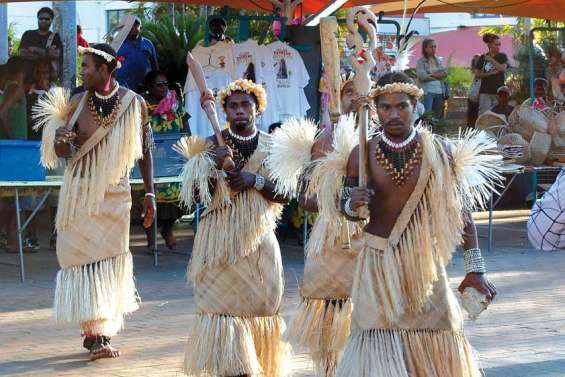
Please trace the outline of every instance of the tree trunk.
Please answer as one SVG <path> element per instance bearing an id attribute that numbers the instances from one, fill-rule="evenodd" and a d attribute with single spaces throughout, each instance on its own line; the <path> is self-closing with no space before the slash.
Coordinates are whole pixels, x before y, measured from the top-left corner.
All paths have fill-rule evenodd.
<path id="1" fill-rule="evenodd" d="M 63 44 L 63 62 L 60 70 L 61 74 L 60 81 L 62 86 L 66 88 L 74 89 L 76 85 L 77 36 L 76 7 L 76 1 L 53 1 L 53 6 L 56 16 L 54 22 L 54 31 L 59 33 Z"/>

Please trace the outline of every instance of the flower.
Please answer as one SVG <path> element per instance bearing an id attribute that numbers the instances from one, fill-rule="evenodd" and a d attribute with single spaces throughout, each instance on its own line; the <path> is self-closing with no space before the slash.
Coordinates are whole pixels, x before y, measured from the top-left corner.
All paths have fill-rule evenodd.
<path id="1" fill-rule="evenodd" d="M 257 84 L 249 80 L 245 79 L 238 79 L 231 83 L 226 87 L 219 92 L 218 95 L 222 108 L 225 108 L 225 102 L 229 96 L 230 96 L 235 92 L 244 92 L 251 95 L 251 94 L 255 96 L 257 100 L 257 109 L 259 113 L 263 113 L 267 105 L 267 101 L 266 94 L 265 90 L 262 85 Z"/>

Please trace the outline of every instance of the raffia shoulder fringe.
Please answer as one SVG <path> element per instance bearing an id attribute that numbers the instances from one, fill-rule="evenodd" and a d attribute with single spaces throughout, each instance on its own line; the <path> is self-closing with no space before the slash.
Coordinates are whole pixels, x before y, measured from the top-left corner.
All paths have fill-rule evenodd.
<path id="1" fill-rule="evenodd" d="M 229 190 L 225 181 L 225 173 L 217 169 L 212 152 L 213 143 L 205 139 L 193 136 L 181 138 L 172 148 L 187 160 L 183 167 L 181 174 L 182 186 L 179 198 L 182 204 L 190 208 L 199 202 L 206 207 L 212 206 L 213 196 L 217 205 L 228 204 L 230 200 Z M 216 180 L 216 193 L 212 194 L 210 190 L 210 184 L 212 180 Z"/>
<path id="2" fill-rule="evenodd" d="M 334 377 L 339 358 L 345 347 L 350 332 L 352 305 L 350 298 L 335 300 L 315 299 L 303 297 L 295 313 L 286 335 L 289 341 L 294 345 L 299 345 L 307 348 L 313 360 L 316 372 L 319 376 Z"/>
<path id="3" fill-rule="evenodd" d="M 359 234 L 364 224 L 349 222 L 341 213 L 338 206 L 341 198 L 341 191 L 343 180 L 347 174 L 347 165 L 349 156 L 354 148 L 358 143 L 358 132 L 356 128 L 356 119 L 354 115 L 345 115 L 340 117 L 338 124 L 334 131 L 332 143 L 332 151 L 323 158 L 311 163 L 309 179 L 306 188 L 306 196 L 316 195 L 318 203 L 319 215 L 315 223 L 308 241 L 306 252 L 307 256 L 320 256 L 324 251 L 340 242 L 341 229 L 345 223 L 350 229 L 350 234 Z"/>
<path id="4" fill-rule="evenodd" d="M 459 192 L 458 194 L 463 200 L 464 209 L 469 213 L 478 209 L 484 209 L 493 192 L 497 194 L 497 188 L 501 185 L 503 178 L 501 174 L 502 158 L 497 149 L 497 143 L 495 138 L 488 133 L 480 130 L 468 130 L 453 141 L 452 156 L 453 171 Z"/>
<path id="5" fill-rule="evenodd" d="M 59 323 L 76 324 L 101 320 L 106 323 L 106 328 L 100 329 L 104 335 L 113 335 L 121 329 L 124 315 L 128 314 L 138 309 L 139 298 L 134 284 L 132 255 L 129 251 L 119 256 L 110 258 L 95 263 L 61 269 L 57 274 L 54 304 L 54 318 Z"/>
<path id="6" fill-rule="evenodd" d="M 135 163 L 143 154 L 143 140 L 140 102 L 136 96 L 105 137 L 81 158 L 68 164 L 65 170 L 62 187 L 60 192 L 56 220 L 56 227 L 60 230 L 65 229 L 76 217 L 78 213 L 84 211 L 89 215 L 96 214 L 99 206 L 104 199 L 105 193 L 109 186 L 118 184 L 121 179 L 128 176 Z M 44 135 L 43 144 L 47 144 L 48 135 Z M 47 127 L 53 127 L 50 123 Z"/>
<path id="7" fill-rule="evenodd" d="M 266 233 L 275 230 L 277 221 L 281 216 L 283 205 L 269 202 L 259 193 L 254 190 L 247 190 L 231 198 L 230 202 L 204 214 L 199 225 L 199 229 L 195 236 L 193 250 L 187 273 L 189 282 L 198 278 L 199 273 L 208 267 L 213 267 L 225 264 L 234 264 L 242 258 L 252 254 L 256 251 Z"/>
<path id="8" fill-rule="evenodd" d="M 438 267 L 448 263 L 456 246 L 462 242 L 465 211 L 481 201 L 487 185 L 492 185 L 492 177 L 496 177 L 498 159 L 484 160 L 479 164 L 476 160 L 481 158 L 471 153 L 467 139 L 459 139 L 449 151 L 445 140 L 437 138 L 427 131 L 421 128 L 421 139 L 424 153 L 422 165 L 417 185 L 406 203 L 393 228 L 383 251 L 377 249 L 362 253 L 356 269 L 367 269 L 374 272 L 366 275 L 377 280 L 374 284 L 379 287 L 376 296 L 380 303 L 385 320 L 391 324 L 407 312 L 417 314 L 424 308 L 432 291 L 433 285 L 438 280 Z M 472 189 L 467 189 L 471 185 L 463 174 L 479 178 Z"/>
<path id="9" fill-rule="evenodd" d="M 284 321 L 280 316 L 256 317 L 246 318 L 215 314 L 198 314 L 194 320 L 186 348 L 184 364 L 184 371 L 188 376 L 199 377 L 236 376 L 247 374 L 256 377 L 280 377 L 285 375 L 290 363 L 291 353 L 290 347 L 280 340 L 284 327 Z"/>
<path id="10" fill-rule="evenodd" d="M 58 128 L 65 126 L 67 119 L 69 118 L 71 109 L 70 104 L 70 92 L 62 87 L 56 87 L 47 92 L 45 96 L 40 97 L 37 103 L 32 110 L 32 116 L 37 122 L 33 129 L 37 131 L 42 128 L 42 142 L 40 151 L 41 157 L 41 164 L 48 169 L 54 169 L 60 166 L 60 160 L 55 151 L 55 133 Z"/>
<path id="11" fill-rule="evenodd" d="M 316 137 L 317 127 L 313 121 L 306 119 L 291 119 L 286 122 L 270 136 L 269 142 L 265 144 L 264 152 L 266 153 L 265 165 L 269 172 L 269 178 L 276 183 L 275 190 L 280 194 L 287 197 L 294 197 L 297 193 L 299 178 L 303 172 L 307 164 L 311 159 L 311 151 Z"/>
<path id="12" fill-rule="evenodd" d="M 474 353 L 463 333 L 455 332 L 448 330 L 427 330 L 378 329 L 352 333 L 337 372 L 337 377 L 363 377 L 375 375 L 376 370 L 379 376 L 394 377 L 482 377 L 481 371 L 475 361 Z"/>

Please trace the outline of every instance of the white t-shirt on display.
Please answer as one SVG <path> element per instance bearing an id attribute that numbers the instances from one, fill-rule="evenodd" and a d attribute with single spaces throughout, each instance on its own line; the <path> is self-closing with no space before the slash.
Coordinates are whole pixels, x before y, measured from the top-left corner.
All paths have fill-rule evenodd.
<path id="1" fill-rule="evenodd" d="M 260 82 L 261 72 L 261 54 L 262 48 L 255 40 L 249 39 L 243 43 L 235 44 L 233 47 L 233 52 L 235 67 L 235 79 L 250 78 L 248 75 L 251 70 L 256 79 L 255 82 Z"/>
<path id="2" fill-rule="evenodd" d="M 296 50 L 285 43 L 278 41 L 265 46 L 261 54 L 264 65 L 262 76 L 267 92 L 268 107 L 262 118 L 263 123 L 269 125 L 272 123 L 286 120 L 293 117 L 304 117 L 307 111 L 310 107 L 304 92 L 304 87 L 308 85 L 310 78 L 301 56 Z"/>
<path id="3" fill-rule="evenodd" d="M 200 45 L 196 46 L 191 52 L 195 60 L 200 63 L 205 73 L 212 71 L 221 71 L 227 74 L 233 79 L 235 76 L 235 67 L 233 53 L 233 48 L 234 44 L 230 42 L 218 42 L 212 46 L 206 47 Z M 192 90 L 196 89 L 196 84 L 192 75 L 189 70 L 185 83 L 184 92 L 187 93 Z"/>
<path id="4" fill-rule="evenodd" d="M 185 96 L 185 110 L 191 117 L 189 123 L 192 135 L 202 137 L 207 137 L 213 134 L 213 131 L 211 125 L 205 112 L 201 107 L 200 100 L 200 92 L 196 87 L 195 89 L 188 91 Z M 207 86 L 213 92 L 216 99 L 216 108 L 220 126 L 222 126 L 226 121 L 226 117 L 217 96 L 218 92 L 229 84 L 232 80 L 231 76 L 221 70 L 206 71 L 205 69 L 204 74 Z"/>

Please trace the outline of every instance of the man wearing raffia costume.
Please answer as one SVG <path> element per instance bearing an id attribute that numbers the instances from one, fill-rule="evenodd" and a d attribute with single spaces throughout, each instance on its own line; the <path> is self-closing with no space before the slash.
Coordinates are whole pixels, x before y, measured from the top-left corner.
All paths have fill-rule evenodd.
<path id="1" fill-rule="evenodd" d="M 264 376 L 275 377 L 283 374 L 283 358 L 288 348 L 280 340 L 284 327 L 283 319 L 278 315 L 283 292 L 283 274 L 280 250 L 274 231 L 286 199 L 276 193 L 268 172 L 263 163 L 268 135 L 258 131 L 255 125 L 255 117 L 266 108 L 266 94 L 262 87 L 248 80 L 237 80 L 220 92 L 219 96 L 228 121 L 228 127 L 220 133 L 226 145 L 218 146 L 218 138 L 201 139 L 197 137 L 182 138 L 177 149 L 187 160 L 182 173 L 181 201 L 189 206 L 199 202 L 207 208 L 203 214 L 196 235 L 187 274 L 189 281 L 193 286 L 197 311 L 187 345 L 184 366 L 185 373 L 190 376 Z M 230 169 L 222 170 L 229 158 L 236 165 Z"/>
<path id="2" fill-rule="evenodd" d="M 471 348 L 463 332 L 462 314 L 455 297 L 448 284 L 445 268 L 456 246 L 464 242 L 466 275 L 458 290 L 476 289 L 489 301 L 496 295 L 494 286 L 485 277 L 485 267 L 478 245 L 475 227 L 470 214 L 477 204 L 484 204 L 498 176 L 496 168 L 500 160 L 499 156 L 487 153 L 497 146 L 485 133 L 473 132 L 455 141 L 443 139 L 420 127 L 414 127 L 411 121 L 413 107 L 422 92 L 404 73 L 389 73 L 380 78 L 372 94 L 383 131 L 368 141 L 366 166 L 368 178 L 368 188 L 357 188 L 360 160 L 358 146 L 352 151 L 347 164 L 347 176 L 341 200 L 342 211 L 351 221 L 358 221 L 368 213 L 368 223 L 364 228 L 364 247 L 358 256 L 352 291 L 353 310 L 350 336 L 336 374 L 340 377 L 476 377 L 481 375 Z"/>
<path id="3" fill-rule="evenodd" d="M 68 95 L 63 89 L 55 89 L 39 102 L 34 113 L 40 121 L 38 128 L 43 127 L 41 154 L 41 163 L 48 168 L 56 168 L 60 157 L 66 157 L 67 163 L 59 196 L 56 226 L 58 234 L 56 248 L 58 260 L 61 268 L 57 275 L 54 308 L 54 315 L 58 323 L 79 324 L 84 338 L 83 346 L 89 350 L 91 359 L 119 356 L 119 352 L 110 345 L 110 338 L 122 328 L 124 316 L 138 309 L 138 298 L 134 282 L 132 256 L 129 250 L 129 233 L 131 198 L 128 176 L 135 163 L 138 159 L 145 186 L 144 227 L 152 225 L 155 210 L 150 143 L 151 138 L 150 129 L 146 124 L 146 108 L 143 99 L 133 92 L 119 86 L 114 77 L 115 71 L 119 66 L 115 52 L 109 45 L 101 44 L 86 48 L 79 47 L 79 52 L 84 54 L 82 77 L 86 92 L 76 95 L 69 100 Z"/>
<path id="4" fill-rule="evenodd" d="M 334 129 L 330 127 L 318 132 L 315 124 L 304 120 L 296 120 L 285 123 L 272 136 L 266 164 L 276 174 L 277 189 L 286 196 L 296 194 L 299 180 L 301 188 L 299 198 L 300 204 L 310 212 L 318 212 L 307 244 L 305 268 L 300 294 L 301 298 L 286 335 L 293 345 L 306 347 L 313 360 L 317 374 L 321 376 L 334 376 L 339 357 L 345 346 L 349 332 L 352 307 L 350 299 L 356 258 L 361 246 L 361 227 L 345 218 L 340 212 L 337 198 L 333 193 L 338 192 L 346 175 L 347 158 L 358 141 L 355 130 L 354 104 L 357 94 L 350 74 L 342 77 L 340 95 L 344 114 Z M 306 199 L 305 190 L 309 182 L 315 187 L 317 195 Z"/>

